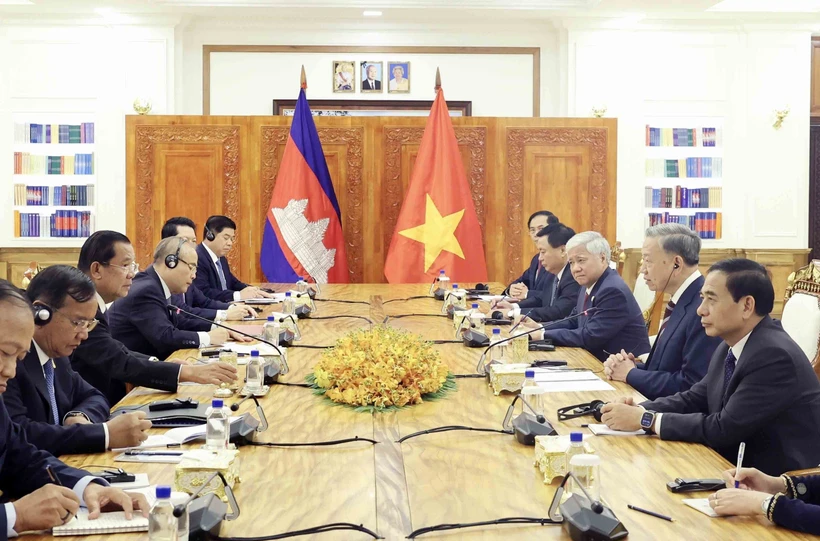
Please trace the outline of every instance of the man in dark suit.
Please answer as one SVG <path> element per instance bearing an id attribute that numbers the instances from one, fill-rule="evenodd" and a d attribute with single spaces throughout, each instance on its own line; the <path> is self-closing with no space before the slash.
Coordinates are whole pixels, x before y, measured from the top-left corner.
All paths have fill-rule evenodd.
<path id="1" fill-rule="evenodd" d="M 365 71 L 366 75 L 366 79 L 362 81 L 361 89 L 364 91 L 369 90 L 381 90 L 381 81 L 375 78 L 378 76 L 377 70 L 377 66 L 371 64 L 366 67 Z"/>
<path id="2" fill-rule="evenodd" d="M 573 277 L 569 267 L 566 249 L 566 244 L 575 234 L 574 230 L 560 223 L 551 223 L 537 233 L 536 245 L 539 250 L 539 262 L 548 276 L 545 288 L 536 294 L 531 294 L 525 299 L 515 304 L 504 301 L 497 304 L 499 308 L 508 312 L 508 317 L 515 317 L 522 314 L 533 322 L 545 322 L 557 320 L 568 316 L 576 305 L 580 286 Z"/>
<path id="3" fill-rule="evenodd" d="M 609 267 L 610 249 L 608 242 L 598 232 L 588 231 L 577 234 L 568 241 L 566 247 L 571 271 L 580 288 L 573 314 L 583 314 L 576 318 L 558 323 L 546 330 L 530 335 L 534 338 L 551 339 L 556 346 L 577 347 L 584 348 L 602 361 L 606 360 L 610 352 L 624 350 L 637 355 L 649 352 L 650 348 L 642 313 L 632 293 L 619 275 Z"/>
<path id="4" fill-rule="evenodd" d="M 246 317 L 255 317 L 256 313 L 249 307 L 245 305 L 218 301 L 204 295 L 195 284 L 191 284 L 185 293 L 172 296 L 172 303 L 177 306 L 203 317 L 219 322 L 227 320 L 241 320 Z M 164 223 L 161 233 L 161 239 L 177 236 L 183 238 L 196 245 L 197 241 L 195 231 L 196 227 L 194 222 L 186 217 L 172 217 Z"/>
<path id="5" fill-rule="evenodd" d="M 668 293 L 671 297 L 666 307 L 656 340 L 645 362 L 640 362 L 633 354 L 623 351 L 611 354 L 605 363 L 605 372 L 610 379 L 627 382 L 650 400 L 674 394 L 688 389 L 705 376 L 712 355 L 721 341 L 719 337 L 706 335 L 697 311 L 704 279 L 698 269 L 701 240 L 695 232 L 681 224 L 668 223 L 655 225 L 647 229 L 642 251 L 643 264 L 641 270 L 650 290 Z"/>
<path id="6" fill-rule="evenodd" d="M 237 341 L 247 341 L 245 337 L 218 327 L 211 328 L 206 322 L 202 328 L 200 321 L 183 318 L 168 308 L 172 295 L 184 293 L 196 275 L 197 265 L 197 253 L 192 244 L 179 237 L 169 237 L 160 242 L 155 251 L 153 264 L 144 272 L 136 276 L 128 294 L 112 304 L 108 311 L 109 323 L 113 338 L 123 343 L 128 349 L 159 358 L 167 357 L 177 350 L 222 344 L 231 338 Z"/>
<path id="7" fill-rule="evenodd" d="M 104 480 L 91 476 L 88 472 L 69 467 L 45 451 L 40 450 L 27 441 L 25 430 L 11 421 L 3 400 L 0 400 L 0 489 L 5 499 L 16 499 L 4 504 L 0 516 L 0 540 L 28 531 L 45 530 L 68 522 L 83 504 L 89 511 L 89 518 L 94 519 L 99 516 L 101 504 L 112 502 L 122 507 L 130 520 L 134 509 L 141 509 L 143 515 L 147 517 L 148 506 L 144 496 L 136 494 L 130 495 L 109 486 Z M 4 280 L 0 280 L 0 341 L 0 393 L 5 392 L 11 378 L 15 377 L 19 358 L 23 357 L 31 346 L 35 326 L 30 303 L 15 286 Z M 49 465 L 63 486 L 59 486 L 51 481 L 46 470 Z"/>
<path id="8" fill-rule="evenodd" d="M 225 256 L 229 253 L 235 239 L 236 225 L 234 221 L 225 216 L 210 216 L 206 222 L 204 229 L 204 240 L 196 249 L 198 260 L 198 266 L 194 283 L 207 297 L 223 302 L 229 302 L 261 297 L 268 298 L 273 296 L 255 286 L 249 286 L 236 278 L 232 273 Z"/>
<path id="9" fill-rule="evenodd" d="M 88 238 L 81 249 L 78 266 L 95 284 L 98 309 L 95 317 L 99 323 L 89 333 L 87 339 L 80 343 L 70 358 L 72 366 L 85 380 L 105 395 L 111 405 L 116 404 L 126 393 L 126 383 L 172 392 L 176 392 L 179 381 L 218 385 L 223 382 L 230 383 L 236 379 L 236 368 L 220 363 L 201 365 L 178 364 L 173 362 L 158 362 L 157 358 L 131 351 L 112 337 L 108 323 L 107 304 L 127 295 L 138 268 L 133 248 L 128 238 L 120 233 L 102 230 L 95 233 Z"/>
<path id="10" fill-rule="evenodd" d="M 536 253 L 533 257 L 529 266 L 519 278 L 511 283 L 505 291 L 511 297 L 515 299 L 522 300 L 543 291 L 549 281 L 550 273 L 546 272 L 539 261 L 540 254 Z M 548 225 L 554 223 L 559 223 L 559 219 L 554 214 L 547 210 L 542 210 L 534 213 L 530 216 L 527 223 L 529 234 L 535 244 L 537 241 L 537 234 Z"/>
<path id="11" fill-rule="evenodd" d="M 803 351 L 768 315 L 773 307 L 774 291 L 765 268 L 756 262 L 744 259 L 729 259 L 718 262 L 710 268 L 701 291 L 702 302 L 698 310 L 707 335 L 720 337 L 725 341 L 715 350 L 706 377 L 686 391 L 635 406 L 631 398 L 623 398 L 602 408 L 603 420 L 610 428 L 618 430 L 636 430 L 644 428 L 662 439 L 700 443 L 709 446 L 728 460 L 735 461 L 740 442 L 746 443 L 744 466 L 756 468 L 770 475 L 815 466 L 820 462 L 820 383 Z"/>
<path id="12" fill-rule="evenodd" d="M 110 406 L 105 397 L 73 370 L 68 357 L 96 325 L 95 315 L 97 306 L 93 283 L 77 268 L 55 264 L 36 274 L 29 285 L 26 294 L 35 307 L 36 328 L 29 352 L 18 364 L 16 377 L 9 381 L 4 401 L 12 420 L 21 426 L 32 444 L 57 456 L 65 454 L 102 452 L 108 449 L 138 445 L 147 438 L 146 430 L 152 425 L 141 412 L 128 414 L 124 419 L 117 417 L 108 422 Z"/>

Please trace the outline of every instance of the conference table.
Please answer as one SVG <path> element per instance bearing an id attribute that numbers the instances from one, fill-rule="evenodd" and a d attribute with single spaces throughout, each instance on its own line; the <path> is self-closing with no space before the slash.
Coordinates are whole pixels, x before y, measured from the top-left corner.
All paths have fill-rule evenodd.
<path id="1" fill-rule="evenodd" d="M 446 425 L 499 428 L 514 394 L 494 395 L 484 378 L 458 378 L 456 390 L 442 399 L 387 413 L 363 413 L 335 404 L 305 388 L 275 384 L 261 401 L 270 425 L 256 440 L 276 443 L 325 441 L 359 436 L 378 440 L 378 445 L 362 442 L 330 447 L 240 447 L 240 482 L 234 489 L 242 513 L 236 521 L 223 522 L 221 535 L 246 537 L 276 534 L 344 521 L 364 526 L 390 540 L 405 539 L 414 529 L 446 523 L 471 523 L 507 517 L 545 517 L 560 478 L 547 485 L 534 462 L 534 448 L 518 443 L 508 434 L 456 431 L 423 435 L 400 444 L 395 441 L 414 432 Z M 676 477 L 713 478 L 732 465 L 711 449 L 698 444 L 662 441 L 654 436 L 593 436 L 582 424 L 596 422 L 590 417 L 557 422 L 557 408 L 598 399 L 608 401 L 624 395 L 643 400 L 629 385 L 611 381 L 614 391 L 547 393 L 547 418 L 561 435 L 580 429 L 601 459 L 601 497 L 628 529 L 630 539 L 810 539 L 803 535 L 770 525 L 763 517 L 711 518 L 681 503 L 684 498 L 705 498 L 708 493 L 672 494 L 665 485 Z M 440 313 L 441 303 L 431 297 L 402 300 L 428 294 L 428 285 L 351 284 L 323 286 L 312 317 L 298 321 L 303 336 L 296 346 L 330 346 L 347 332 L 370 325 L 364 319 L 331 316 L 362 316 L 377 325 L 387 316 Z M 424 534 L 418 539 L 570 539 L 562 525 L 497 525 Z M 120 466 L 130 472 L 147 472 L 153 484 L 173 484 L 174 464 L 116 463 L 111 453 L 62 457 L 70 465 L 96 470 L 91 465 Z M 412 316 L 387 320 L 387 325 L 417 333 L 429 340 L 453 340 L 453 321 L 443 317 Z M 482 349 L 472 349 L 454 342 L 434 346 L 454 374 L 473 374 Z M 324 349 L 292 346 L 287 352 L 290 371 L 280 381 L 303 383 Z M 175 396 L 210 401 L 214 386 L 183 386 L 176 396 L 143 388 L 134 389 L 119 405 L 135 405 Z M 529 352 L 532 359 L 562 359 L 571 367 L 590 369 L 603 377 L 601 363 L 584 350 L 558 347 L 554 352 Z M 365 540 L 371 537 L 356 531 L 336 531 L 297 539 Z M 628 503 L 673 517 L 672 523 L 627 509 Z M 119 534 L 115 539 L 148 539 L 146 534 Z M 175 352 L 177 358 L 197 356 L 196 349 Z M 245 402 L 239 412 L 255 412 L 252 400 Z M 278 292 L 289 286 L 270 284 Z"/>

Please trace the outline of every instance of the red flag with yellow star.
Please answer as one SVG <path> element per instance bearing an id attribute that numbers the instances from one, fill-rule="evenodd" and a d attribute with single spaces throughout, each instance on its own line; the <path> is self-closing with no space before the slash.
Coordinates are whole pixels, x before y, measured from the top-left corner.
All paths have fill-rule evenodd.
<path id="1" fill-rule="evenodd" d="M 385 262 L 385 275 L 389 283 L 413 283 L 430 282 L 443 269 L 454 282 L 485 282 L 487 278 L 486 264 L 482 241 L 482 235 L 464 170 L 453 127 L 443 92 L 439 89 L 428 120 L 413 170 L 408 191 L 404 200 Z"/>

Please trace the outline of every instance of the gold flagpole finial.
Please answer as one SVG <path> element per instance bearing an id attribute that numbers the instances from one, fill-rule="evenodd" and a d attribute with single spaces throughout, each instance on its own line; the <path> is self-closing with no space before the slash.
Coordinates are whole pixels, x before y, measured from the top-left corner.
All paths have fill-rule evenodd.
<path id="1" fill-rule="evenodd" d="M 307 89 L 307 86 L 306 77 L 304 65 L 302 65 L 301 70 L 300 85 L 302 89 Z"/>
<path id="2" fill-rule="evenodd" d="M 435 82 L 435 86 L 434 88 L 436 92 L 437 93 L 441 88 L 441 80 L 440 71 L 438 67 L 437 68 Z"/>

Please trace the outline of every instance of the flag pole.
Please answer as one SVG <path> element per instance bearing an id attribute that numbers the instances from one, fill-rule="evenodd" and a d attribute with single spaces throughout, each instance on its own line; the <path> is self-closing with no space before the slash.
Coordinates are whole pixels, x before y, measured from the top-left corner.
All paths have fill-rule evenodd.
<path id="1" fill-rule="evenodd" d="M 440 90 L 441 88 L 441 80 L 440 71 L 438 67 L 437 68 L 434 89 L 437 95 Z"/>
<path id="2" fill-rule="evenodd" d="M 305 71 L 304 65 L 302 65 L 301 70 L 300 83 L 300 87 L 304 90 L 308 89 L 307 88 L 306 76 Z"/>

